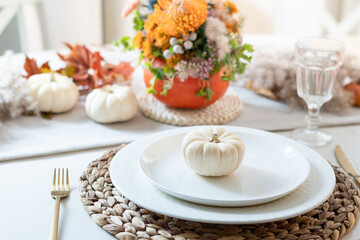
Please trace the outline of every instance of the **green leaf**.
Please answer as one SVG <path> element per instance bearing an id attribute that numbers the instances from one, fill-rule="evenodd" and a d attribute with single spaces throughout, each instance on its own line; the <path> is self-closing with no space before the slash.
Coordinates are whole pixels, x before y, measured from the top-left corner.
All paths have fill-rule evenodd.
<path id="1" fill-rule="evenodd" d="M 213 91 L 208 87 L 206 87 L 205 90 L 205 95 L 207 100 L 211 100 L 212 94 L 213 96 Z"/>
<path id="2" fill-rule="evenodd" d="M 148 69 L 148 70 L 152 72 L 153 70 L 152 66 L 150 62 L 145 62 L 144 67 Z"/>
<path id="3" fill-rule="evenodd" d="M 157 68 L 153 68 L 150 62 L 146 62 L 145 64 L 145 68 L 147 68 L 154 76 L 154 78 L 150 81 L 156 81 L 157 79 L 164 80 L 165 78 L 164 74 L 164 70 L 162 68 L 158 67 Z"/>
<path id="4" fill-rule="evenodd" d="M 213 96 L 213 91 L 208 87 L 204 87 L 206 88 L 201 88 L 196 94 L 196 96 L 201 97 L 206 96 L 204 97 L 208 100 L 211 100 L 212 94 Z"/>
<path id="5" fill-rule="evenodd" d="M 204 89 L 203 88 L 199 90 L 195 95 L 199 97 L 202 97 L 204 94 Z"/>
<path id="6" fill-rule="evenodd" d="M 135 10 L 134 13 L 135 16 L 133 20 L 134 25 L 133 28 L 137 31 L 139 31 L 143 29 L 144 27 L 144 22 L 142 18 L 141 19 L 139 10 Z"/>
<path id="7" fill-rule="evenodd" d="M 128 36 L 126 36 L 122 37 L 122 38 L 118 40 L 113 42 L 114 45 L 119 47 L 122 46 L 123 46 L 123 50 L 126 51 L 133 50 L 134 48 L 133 44 L 133 40 Z"/>
<path id="8" fill-rule="evenodd" d="M 155 68 L 153 72 L 154 76 L 158 79 L 163 80 L 165 79 L 164 74 L 164 73 L 163 69 L 158 67 L 159 68 Z"/>
<path id="9" fill-rule="evenodd" d="M 176 72 L 176 70 L 174 68 L 170 67 L 167 65 L 165 65 L 163 70 L 165 75 L 175 74 Z"/>
<path id="10" fill-rule="evenodd" d="M 138 64 L 139 66 L 144 58 L 143 52 L 140 52 L 140 54 L 138 60 Z"/>
<path id="11" fill-rule="evenodd" d="M 239 44 L 237 40 L 238 39 L 232 38 L 229 43 L 230 43 L 231 48 L 234 50 L 238 48 L 239 46 Z"/>
<path id="12" fill-rule="evenodd" d="M 147 93 L 150 94 L 157 94 L 157 92 L 153 87 L 152 85 L 151 87 L 147 88 Z"/>
<path id="13" fill-rule="evenodd" d="M 234 79 L 235 79 L 233 74 L 231 72 L 230 74 L 226 76 L 222 76 L 222 81 L 226 81 L 224 82 L 230 81 L 234 81 Z"/>
<path id="14" fill-rule="evenodd" d="M 111 43 L 115 46 L 117 47 L 121 46 L 120 45 L 119 41 L 115 40 Z"/>
<path id="15" fill-rule="evenodd" d="M 214 66 L 213 70 L 210 71 L 210 75 L 214 75 L 216 73 L 220 71 L 220 63 L 217 61 L 214 62 Z"/>
<path id="16" fill-rule="evenodd" d="M 157 56 L 162 56 L 162 54 L 161 50 L 155 47 L 152 47 L 152 53 L 154 58 L 159 57 Z"/>
<path id="17" fill-rule="evenodd" d="M 250 44 L 245 44 L 242 46 L 242 50 L 245 51 L 247 51 L 251 53 L 254 52 L 253 46 Z"/>
<path id="18" fill-rule="evenodd" d="M 248 62 L 250 62 L 252 58 L 252 56 L 248 56 L 244 54 L 243 55 L 242 53 L 241 58 Z"/>
<path id="19" fill-rule="evenodd" d="M 154 86 L 156 81 L 156 77 L 153 77 L 150 81 L 151 86 L 153 87 Z"/>
<path id="20" fill-rule="evenodd" d="M 157 79 L 155 75 L 150 81 L 150 85 L 152 85 L 148 88 L 147 89 L 147 93 L 150 94 L 156 94 L 157 92 L 154 88 L 155 84 Z M 149 70 L 151 71 L 150 68 Z"/>
<path id="21" fill-rule="evenodd" d="M 164 88 L 162 92 L 161 91 L 160 95 L 167 96 L 168 91 L 169 89 L 168 88 L 164 86 Z"/>

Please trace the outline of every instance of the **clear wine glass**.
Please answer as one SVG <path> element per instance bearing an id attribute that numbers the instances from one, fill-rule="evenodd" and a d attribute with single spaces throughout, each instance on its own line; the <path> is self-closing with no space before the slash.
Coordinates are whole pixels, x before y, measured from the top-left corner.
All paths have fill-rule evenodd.
<path id="1" fill-rule="evenodd" d="M 318 38 L 312 37 L 298 40 L 295 45 L 296 49 L 295 59 L 296 63 L 297 93 L 306 103 L 308 108 L 308 114 L 305 119 L 307 123 L 307 128 L 294 130 L 292 137 L 297 140 L 311 146 L 320 146 L 329 143 L 332 139 L 331 135 L 318 129 L 318 124 L 320 120 L 320 109 L 323 104 L 332 98 L 332 92 L 339 68 L 343 61 L 345 46 L 342 42 L 327 38 Z"/>

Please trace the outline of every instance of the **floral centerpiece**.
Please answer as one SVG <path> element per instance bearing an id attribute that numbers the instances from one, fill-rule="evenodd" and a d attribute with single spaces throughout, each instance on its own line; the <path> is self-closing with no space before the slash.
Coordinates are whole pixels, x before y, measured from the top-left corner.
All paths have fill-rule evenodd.
<path id="1" fill-rule="evenodd" d="M 148 6 L 140 5 L 140 0 L 135 0 L 124 9 L 123 16 L 127 16 L 130 12 L 134 11 L 134 28 L 137 32 L 134 38 L 124 37 L 115 43 L 123 46 L 125 50 L 136 48 L 140 50 L 140 61 L 145 66 L 144 77 L 148 93 L 154 94 L 156 98 L 171 107 L 184 108 L 201 108 L 209 105 L 224 95 L 230 82 L 236 80 L 236 75 L 244 72 L 246 64 L 250 62 L 253 49 L 251 45 L 242 43 L 242 37 L 239 30 L 243 21 L 238 16 L 238 10 L 233 2 L 220 0 L 166 0 L 150 1 Z M 148 7 L 149 11 L 144 11 L 144 7 Z"/>

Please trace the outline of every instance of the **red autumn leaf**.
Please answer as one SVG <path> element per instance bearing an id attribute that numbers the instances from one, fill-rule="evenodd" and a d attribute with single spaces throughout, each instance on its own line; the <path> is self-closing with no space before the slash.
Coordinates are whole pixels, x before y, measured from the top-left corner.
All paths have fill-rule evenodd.
<path id="1" fill-rule="evenodd" d="M 93 53 L 84 45 L 77 44 L 73 45 L 73 46 L 67 43 L 63 43 L 72 51 L 68 54 L 64 55 L 57 53 L 61 60 L 65 61 L 67 64 L 72 65 L 79 69 L 87 68 L 85 69 L 87 69 L 91 67 L 91 62 L 93 58 Z"/>
<path id="2" fill-rule="evenodd" d="M 48 73 L 52 72 L 52 71 L 49 65 L 49 62 L 48 61 L 46 62 L 41 66 L 39 70 L 40 70 L 41 73 Z"/>
<path id="3" fill-rule="evenodd" d="M 27 73 L 26 77 L 25 75 L 24 77 L 28 78 L 33 75 L 43 73 L 48 73 L 52 72 L 52 71 L 49 65 L 49 62 L 44 62 L 46 63 L 42 64 L 40 68 L 39 68 L 35 59 L 30 59 L 27 55 L 26 57 L 24 67 L 24 68 Z"/>
<path id="4" fill-rule="evenodd" d="M 75 84 L 77 85 L 84 86 L 88 86 L 92 88 L 94 87 L 93 79 L 92 75 L 89 74 L 88 70 L 84 69 L 83 69 L 74 73 L 73 78 Z"/>
<path id="5" fill-rule="evenodd" d="M 345 89 L 346 90 L 352 92 L 354 95 L 354 100 L 353 104 L 360 107 L 360 83 L 352 82 L 348 84 L 344 87 Z"/>
<path id="6" fill-rule="evenodd" d="M 94 58 L 92 59 L 91 66 L 94 72 L 93 76 L 94 80 L 94 88 L 98 88 L 108 84 L 112 84 L 113 82 L 111 78 L 107 78 L 104 74 L 101 62 L 102 62 L 102 57 L 101 57 L 99 52 L 95 52 L 94 54 Z"/>
<path id="7" fill-rule="evenodd" d="M 39 67 L 38 69 L 37 63 L 35 59 L 30 59 L 27 55 L 26 57 L 24 67 L 24 68 L 27 73 L 28 74 L 23 77 L 28 78 L 31 76 L 35 74 L 37 74 L 41 73 Z"/>
<path id="8" fill-rule="evenodd" d="M 102 58 L 99 52 L 97 52 L 99 51 L 95 52 L 93 58 L 91 62 L 91 67 L 94 71 L 94 73 L 93 75 L 97 77 L 95 78 L 102 78 L 104 75 L 102 69 L 102 64 L 101 66 Z"/>
<path id="9" fill-rule="evenodd" d="M 130 79 L 131 75 L 134 70 L 130 65 L 130 63 L 126 62 L 121 62 L 117 65 L 109 64 L 105 64 L 103 68 L 103 71 L 105 75 L 110 76 L 115 79 L 119 79 L 118 78 L 119 75 L 122 79 L 124 76 L 125 80 L 126 80 Z"/>
<path id="10" fill-rule="evenodd" d="M 118 65 L 114 65 L 105 63 L 103 67 L 103 59 L 98 51 L 93 53 L 84 45 L 77 44 L 73 45 L 66 43 L 64 44 L 72 51 L 68 54 L 64 55 L 58 53 L 59 58 L 66 62 L 68 66 L 72 66 L 76 69 L 72 77 L 75 84 L 88 91 L 97 88 L 101 87 L 107 84 L 111 84 L 115 81 L 126 79 L 129 79 L 133 71 L 133 69 L 128 62 L 122 62 Z"/>

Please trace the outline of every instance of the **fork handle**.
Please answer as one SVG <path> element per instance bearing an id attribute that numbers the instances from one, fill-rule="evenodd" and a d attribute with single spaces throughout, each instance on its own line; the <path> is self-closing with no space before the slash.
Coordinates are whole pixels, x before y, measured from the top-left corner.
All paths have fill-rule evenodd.
<path id="1" fill-rule="evenodd" d="M 58 225 L 59 216 L 60 202 L 60 197 L 56 197 L 55 200 L 55 206 L 53 216 L 51 228 L 49 240 L 55 240 L 57 239 Z"/>

